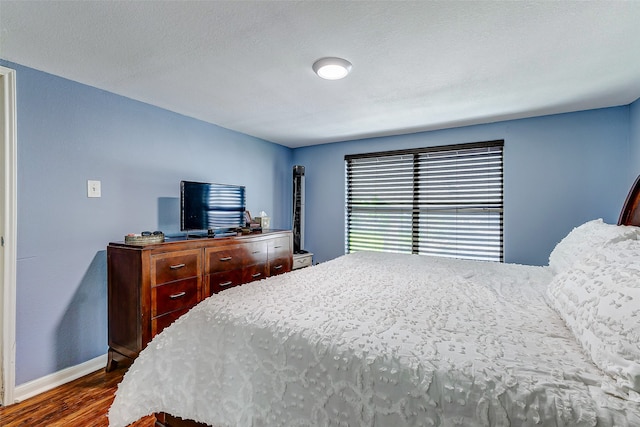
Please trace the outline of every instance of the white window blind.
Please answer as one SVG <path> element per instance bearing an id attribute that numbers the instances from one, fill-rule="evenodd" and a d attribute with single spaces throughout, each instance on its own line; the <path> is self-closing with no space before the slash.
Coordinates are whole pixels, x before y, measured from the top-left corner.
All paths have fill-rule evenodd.
<path id="1" fill-rule="evenodd" d="M 503 261 L 503 140 L 480 143 L 345 156 L 346 189 L 345 218 L 345 253 L 365 250 L 410 253 L 480 260 Z"/>

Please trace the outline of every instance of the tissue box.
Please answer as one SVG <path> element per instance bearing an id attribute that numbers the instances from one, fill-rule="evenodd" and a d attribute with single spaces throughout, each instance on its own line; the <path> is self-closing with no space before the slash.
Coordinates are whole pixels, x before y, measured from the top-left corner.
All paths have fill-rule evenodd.
<path id="1" fill-rule="evenodd" d="M 266 216 L 261 216 L 263 217 L 258 217 L 254 218 L 260 225 L 262 229 L 269 229 L 270 227 L 270 218 Z"/>

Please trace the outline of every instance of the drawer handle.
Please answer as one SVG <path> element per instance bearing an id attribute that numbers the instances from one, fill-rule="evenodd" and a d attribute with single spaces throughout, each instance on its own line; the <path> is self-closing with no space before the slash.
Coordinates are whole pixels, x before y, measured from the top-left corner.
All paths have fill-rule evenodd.
<path id="1" fill-rule="evenodd" d="M 252 254 L 257 254 L 261 252 L 260 250 L 255 250 L 257 251 L 253 251 Z"/>
<path id="2" fill-rule="evenodd" d="M 252 278 L 256 278 L 261 276 L 261 273 L 254 273 L 253 275 L 252 273 Z"/>
<path id="3" fill-rule="evenodd" d="M 182 268 L 186 266 L 186 264 L 182 263 L 181 264 L 171 265 L 170 268 L 171 269 L 175 270 L 176 269 Z"/>
<path id="4" fill-rule="evenodd" d="M 279 270 L 283 268 L 283 265 L 276 265 L 278 266 L 274 266 L 275 271 L 276 270 Z"/>
<path id="5" fill-rule="evenodd" d="M 233 258 L 230 256 L 226 257 L 225 257 L 218 259 L 222 262 L 229 261 Z"/>
<path id="6" fill-rule="evenodd" d="M 282 245 L 278 245 L 273 247 L 276 249 L 282 248 Z"/>
<path id="7" fill-rule="evenodd" d="M 182 297 L 186 295 L 186 293 L 187 292 L 183 291 L 182 292 L 170 295 L 169 298 L 172 299 L 177 299 Z"/>
<path id="8" fill-rule="evenodd" d="M 232 281 L 228 281 L 226 282 L 220 283 L 219 286 L 224 287 L 232 285 L 233 283 Z"/>

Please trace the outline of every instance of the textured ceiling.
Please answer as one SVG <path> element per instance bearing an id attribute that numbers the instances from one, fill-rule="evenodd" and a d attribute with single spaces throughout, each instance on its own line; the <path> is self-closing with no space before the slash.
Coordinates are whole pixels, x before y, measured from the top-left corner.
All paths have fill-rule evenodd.
<path id="1" fill-rule="evenodd" d="M 0 1 L 0 58 L 18 63 L 264 139 L 292 147 L 377 136 L 389 135 L 626 104 L 640 98 L 640 1 L 511 1 L 421 1 L 417 2 L 383 1 L 203 1 L 199 2 L 169 1 Z M 354 63 L 352 73 L 342 81 L 325 81 L 312 74 L 312 62 L 324 56 L 340 56 Z"/>

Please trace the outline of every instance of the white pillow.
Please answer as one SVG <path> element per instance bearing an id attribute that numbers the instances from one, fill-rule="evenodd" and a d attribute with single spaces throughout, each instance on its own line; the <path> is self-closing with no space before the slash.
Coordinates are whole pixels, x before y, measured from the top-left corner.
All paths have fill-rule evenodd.
<path id="1" fill-rule="evenodd" d="M 577 262 L 574 267 L 553 277 L 548 289 L 548 295 L 552 305 L 559 313 L 593 362 L 614 380 L 613 385 L 617 394 L 637 401 L 640 391 L 640 240 L 629 240 L 610 244 L 594 252 L 587 258 Z"/>
<path id="2" fill-rule="evenodd" d="M 553 273 L 556 274 L 571 268 L 576 262 L 587 257 L 599 248 L 607 244 L 618 242 L 631 239 L 636 239 L 640 230 L 638 227 L 612 225 L 604 223 L 602 219 L 597 219 L 585 223 L 575 228 L 563 239 L 556 245 L 549 258 L 549 265 Z"/>

